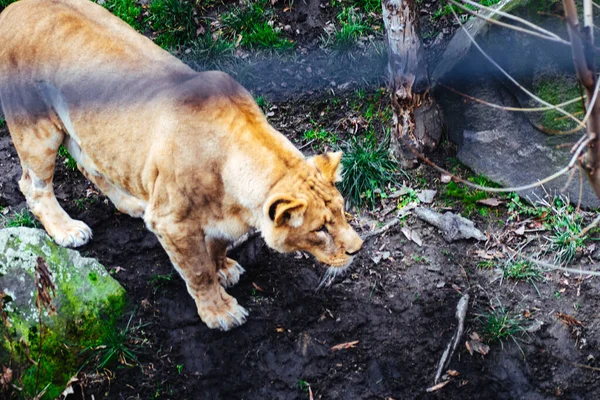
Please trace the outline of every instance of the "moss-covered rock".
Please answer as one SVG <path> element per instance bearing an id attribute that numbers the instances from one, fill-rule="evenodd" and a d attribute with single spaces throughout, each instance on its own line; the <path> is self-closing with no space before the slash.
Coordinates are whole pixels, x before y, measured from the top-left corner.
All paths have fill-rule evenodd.
<path id="1" fill-rule="evenodd" d="M 125 302 L 125 290 L 106 271 L 102 265 L 94 259 L 82 257 L 78 252 L 60 247 L 42 230 L 26 228 L 10 228 L 0 230 L 0 292 L 4 292 L 4 310 L 8 316 L 9 327 L 0 320 L 0 365 L 7 365 L 11 360 L 19 382 L 24 387 L 22 398 L 31 398 L 48 386 L 44 398 L 53 399 L 59 394 L 70 377 L 74 375 L 82 364 L 82 351 L 100 343 L 115 330 L 115 319 L 122 313 Z M 56 309 L 56 313 L 43 309 L 40 317 L 36 303 L 37 290 L 35 276 L 38 256 L 45 260 L 56 288 L 53 304 Z M 32 360 L 38 362 L 39 368 L 34 364 Z"/>

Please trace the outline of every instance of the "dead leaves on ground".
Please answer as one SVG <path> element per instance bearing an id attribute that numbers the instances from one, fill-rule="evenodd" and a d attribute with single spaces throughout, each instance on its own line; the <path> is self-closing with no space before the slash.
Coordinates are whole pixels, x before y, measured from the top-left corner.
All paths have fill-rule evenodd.
<path id="1" fill-rule="evenodd" d="M 470 336 L 470 340 L 466 341 L 465 345 L 471 356 L 473 356 L 475 352 L 479 353 L 485 356 L 490 350 L 489 346 L 483 343 L 481 338 L 477 332 L 473 332 Z"/>
<path id="2" fill-rule="evenodd" d="M 359 342 L 358 340 L 354 341 L 339 344 L 332 347 L 331 348 L 330 350 L 333 351 L 345 350 L 348 349 L 355 348 L 356 346 Z"/>

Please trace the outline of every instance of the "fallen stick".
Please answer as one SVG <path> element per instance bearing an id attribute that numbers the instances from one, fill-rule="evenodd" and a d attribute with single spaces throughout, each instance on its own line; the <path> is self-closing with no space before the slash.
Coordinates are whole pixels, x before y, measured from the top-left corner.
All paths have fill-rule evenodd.
<path id="1" fill-rule="evenodd" d="M 401 221 L 404 216 L 405 216 L 417 206 L 414 205 L 408 205 L 399 212 L 395 217 L 380 228 L 366 233 L 360 236 L 365 241 L 373 237 L 380 235 L 397 226 Z"/>
<path id="2" fill-rule="evenodd" d="M 462 296 L 457 305 L 456 312 L 456 317 L 458 321 L 458 326 L 452 338 L 448 344 L 439 362 L 434 381 L 434 385 L 438 384 L 440 378 L 443 372 L 447 367 L 462 336 L 464 331 L 464 325 L 468 307 L 469 295 L 467 294 Z"/>

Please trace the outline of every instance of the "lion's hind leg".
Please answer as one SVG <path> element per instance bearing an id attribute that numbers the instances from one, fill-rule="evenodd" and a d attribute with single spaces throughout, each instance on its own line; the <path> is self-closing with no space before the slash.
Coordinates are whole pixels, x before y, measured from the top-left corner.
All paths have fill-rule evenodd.
<path id="1" fill-rule="evenodd" d="M 16 123 L 7 115 L 8 126 L 20 159 L 23 171 L 19 186 L 26 199 L 31 212 L 39 219 L 50 236 L 60 245 L 70 247 L 76 247 L 87 243 L 92 236 L 92 230 L 82 221 L 74 220 L 65 212 L 56 199 L 53 188 L 53 180 L 58 149 L 64 138 L 64 133 L 49 119 L 40 118 L 33 123 Z"/>

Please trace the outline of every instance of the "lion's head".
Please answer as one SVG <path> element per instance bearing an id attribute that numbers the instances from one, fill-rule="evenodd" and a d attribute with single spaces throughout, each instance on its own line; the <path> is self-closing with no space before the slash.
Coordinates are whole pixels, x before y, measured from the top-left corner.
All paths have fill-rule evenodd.
<path id="1" fill-rule="evenodd" d="M 268 246 L 281 252 L 288 252 L 297 250 L 310 252 L 321 262 L 340 271 L 350 264 L 355 254 L 361 249 L 363 242 L 359 236 L 347 222 L 344 211 L 344 200 L 334 184 L 341 180 L 341 152 L 318 155 L 310 158 L 295 170 L 289 173 L 273 187 L 263 207 L 264 221 L 262 231 Z"/>

